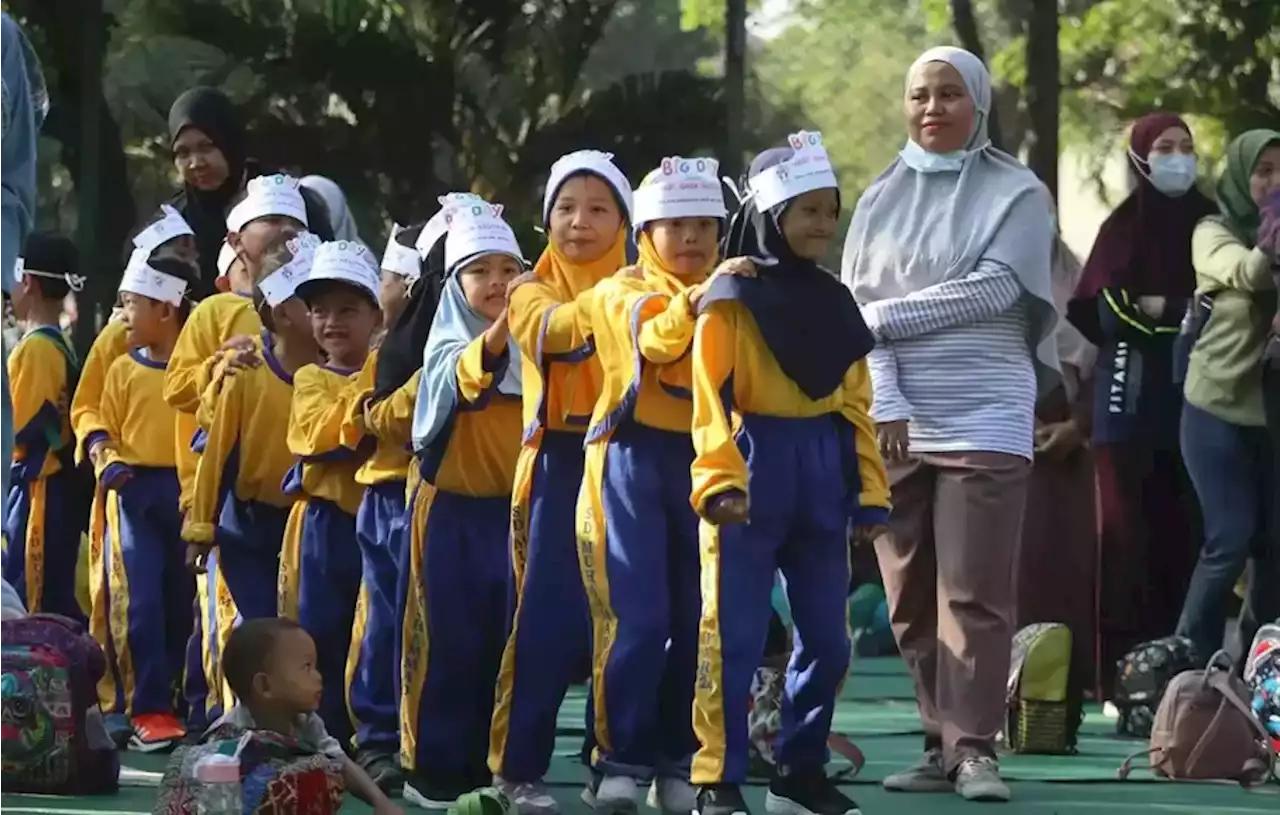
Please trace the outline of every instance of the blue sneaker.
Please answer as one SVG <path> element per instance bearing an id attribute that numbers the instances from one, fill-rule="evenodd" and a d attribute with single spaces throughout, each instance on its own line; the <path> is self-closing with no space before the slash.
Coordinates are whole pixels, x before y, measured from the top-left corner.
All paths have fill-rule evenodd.
<path id="1" fill-rule="evenodd" d="M 127 717 L 122 713 L 109 713 L 104 715 L 104 721 L 108 735 L 116 745 L 118 749 L 125 749 L 133 733 L 133 729 Z"/>

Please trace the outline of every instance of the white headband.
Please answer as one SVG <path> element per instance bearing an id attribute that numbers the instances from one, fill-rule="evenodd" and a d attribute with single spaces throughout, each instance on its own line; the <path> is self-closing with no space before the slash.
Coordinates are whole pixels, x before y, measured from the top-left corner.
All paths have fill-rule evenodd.
<path id="1" fill-rule="evenodd" d="M 544 194 L 543 213 L 543 222 L 547 224 L 556 195 L 568 177 L 576 173 L 585 172 L 601 177 L 617 194 L 621 200 L 624 208 L 623 216 L 628 222 L 632 219 L 633 205 L 633 195 L 631 186 L 623 173 L 613 162 L 613 154 L 592 150 L 580 150 L 563 156 L 552 165 Z"/>
<path id="2" fill-rule="evenodd" d="M 456 208 L 446 216 L 449 224 L 446 240 L 445 259 L 446 269 L 452 272 L 459 263 L 475 256 L 498 253 L 510 256 L 524 263 L 524 258 L 513 231 L 501 216 L 502 206 L 485 202 Z"/>
<path id="3" fill-rule="evenodd" d="M 308 228 L 306 207 L 298 179 L 281 173 L 269 176 L 261 176 L 250 179 L 247 185 L 245 198 L 233 207 L 227 217 L 226 225 L 229 232 L 239 232 L 251 221 L 268 216 L 285 216 L 293 218 Z"/>
<path id="4" fill-rule="evenodd" d="M 443 238 L 448 230 L 448 222 L 447 215 L 454 207 L 472 203 L 485 203 L 483 197 L 467 192 L 453 192 L 438 198 L 441 208 L 424 226 L 415 244 L 420 256 L 425 259 L 439 240 Z"/>
<path id="5" fill-rule="evenodd" d="M 150 254 L 160 245 L 179 236 L 194 235 L 192 228 L 177 210 L 168 204 L 164 204 L 160 207 L 164 214 L 162 218 L 151 224 L 141 231 L 133 240 L 133 244 L 136 249 L 145 249 Z"/>
<path id="6" fill-rule="evenodd" d="M 421 259 L 416 248 L 406 247 L 395 239 L 405 228 L 397 224 L 393 223 L 386 247 L 381 262 L 381 268 L 392 272 L 403 277 L 410 283 L 417 280 L 421 273 Z"/>
<path id="7" fill-rule="evenodd" d="M 14 272 L 14 284 L 20 283 L 27 274 L 48 279 L 64 281 L 72 292 L 79 292 L 83 290 L 86 279 L 83 275 L 69 274 L 61 274 L 26 268 L 24 258 L 20 257 L 15 259 Z"/>
<path id="8" fill-rule="evenodd" d="M 763 212 L 812 190 L 839 187 L 819 132 L 801 131 L 790 136 L 788 142 L 794 153 L 790 158 L 759 173 L 748 180 L 748 187 L 758 209 Z"/>
<path id="9" fill-rule="evenodd" d="M 705 217 L 722 219 L 728 216 L 722 188 L 717 176 L 719 162 L 712 158 L 697 158 L 689 159 L 676 156 L 663 159 L 660 168 L 636 190 L 634 197 L 634 224 L 637 230 L 647 223 L 661 219 Z"/>
<path id="10" fill-rule="evenodd" d="M 235 250 L 224 240 L 219 251 L 217 262 L 217 266 L 219 277 L 226 277 L 228 274 L 237 257 Z"/>
<path id="11" fill-rule="evenodd" d="M 152 250 L 138 248 L 132 253 L 117 291 L 124 293 L 130 293 L 177 306 L 181 304 L 188 289 L 187 281 L 151 267 L 148 262 Z"/>
<path id="12" fill-rule="evenodd" d="M 286 246 L 292 255 L 290 261 L 262 279 L 257 285 L 269 307 L 277 306 L 294 296 L 299 285 L 307 280 L 321 241 L 317 236 L 309 232 L 303 232 L 287 241 Z"/>
<path id="13" fill-rule="evenodd" d="M 309 283 L 321 280 L 331 280 L 343 282 L 358 287 L 367 293 L 377 303 L 380 285 L 380 281 L 371 252 L 362 244 L 356 241 L 332 241 L 322 243 L 316 251 L 310 273 L 305 282 Z"/>

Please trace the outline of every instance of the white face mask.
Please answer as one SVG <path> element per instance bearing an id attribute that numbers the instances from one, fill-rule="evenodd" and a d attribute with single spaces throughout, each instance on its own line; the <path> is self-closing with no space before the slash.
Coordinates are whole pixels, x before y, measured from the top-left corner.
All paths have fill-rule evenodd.
<path id="1" fill-rule="evenodd" d="M 910 168 L 922 173 L 959 172 L 962 168 L 967 151 L 959 150 L 946 153 L 934 153 L 927 150 L 909 138 L 907 143 L 900 152 L 900 156 Z"/>
<path id="2" fill-rule="evenodd" d="M 1176 153 L 1174 154 L 1152 154 L 1147 158 L 1148 178 L 1155 188 L 1166 195 L 1173 197 L 1179 197 L 1187 193 L 1195 183 L 1197 166 L 1197 158 L 1193 155 Z"/>

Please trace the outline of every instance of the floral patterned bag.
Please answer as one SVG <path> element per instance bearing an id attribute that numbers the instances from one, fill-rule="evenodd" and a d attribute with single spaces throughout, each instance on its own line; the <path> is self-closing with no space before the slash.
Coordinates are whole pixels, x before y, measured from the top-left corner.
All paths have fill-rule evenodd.
<path id="1" fill-rule="evenodd" d="M 236 755 L 240 761 L 243 813 L 259 815 L 334 815 L 341 809 L 345 784 L 341 764 L 333 758 L 304 749 L 296 740 L 270 731 L 242 729 L 230 724 L 223 724 L 207 734 L 202 744 L 178 748 L 172 756 L 161 783 L 161 789 L 153 812 L 157 815 L 197 815 L 198 784 L 194 779 L 194 767 L 204 757 L 215 754 Z"/>

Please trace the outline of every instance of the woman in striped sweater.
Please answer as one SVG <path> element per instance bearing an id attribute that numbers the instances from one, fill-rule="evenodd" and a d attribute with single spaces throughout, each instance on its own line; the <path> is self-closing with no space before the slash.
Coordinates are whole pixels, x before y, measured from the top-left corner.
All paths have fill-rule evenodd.
<path id="1" fill-rule="evenodd" d="M 874 390 L 873 409 L 894 494 L 889 533 L 875 542 L 895 634 L 914 679 L 926 736 L 924 761 L 883 781 L 888 790 L 952 791 L 970 800 L 1007 800 L 1010 792 L 999 776 L 993 742 L 1001 726 L 1015 610 L 1014 571 L 1032 452 L 1036 396 L 1060 381 L 1054 334 L 1057 318 L 1050 286 L 1052 204 L 1044 187 L 1028 169 L 990 144 L 986 129 L 992 98 L 989 74 L 976 56 L 957 48 L 935 48 L 922 55 L 908 73 L 905 106 L 909 139 L 900 156 L 859 200 L 844 249 L 843 274 L 878 341 L 869 358 Z"/>

